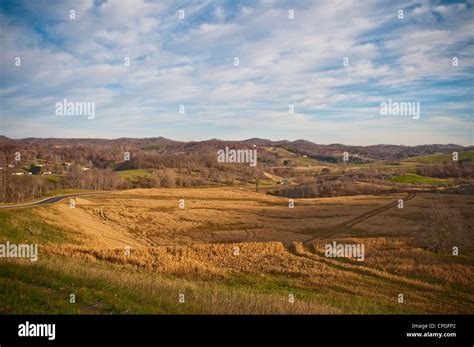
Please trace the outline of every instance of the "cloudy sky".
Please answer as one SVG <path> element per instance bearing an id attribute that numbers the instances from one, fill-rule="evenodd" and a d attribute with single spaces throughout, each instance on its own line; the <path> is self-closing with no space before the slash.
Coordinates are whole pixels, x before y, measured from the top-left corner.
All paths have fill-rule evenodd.
<path id="1" fill-rule="evenodd" d="M 399 144 L 454 143 L 473 146 L 474 74 L 474 2 L 337 0 L 327 1 L 282 1 L 272 0 L 250 1 L 191 1 L 99 0 L 27 1 L 1 1 L 0 14 L 0 133 L 13 138 L 31 137 L 147 137 L 162 136 L 178 140 L 200 140 L 214 138 L 239 140 L 254 137 L 273 139 L 306 139 L 317 143 L 372 144 Z M 380 104 L 389 100 L 400 102 L 420 102 L 421 118 L 381 115 Z M 95 102 L 95 119 L 80 115 L 56 116 L 56 103 L 65 99 L 72 102 Z M 184 113 L 179 113 L 179 105 L 184 105 Z M 289 112 L 289 105 L 294 105 L 294 113 Z M 239 66 L 235 66 L 235 57 L 239 57 Z"/>

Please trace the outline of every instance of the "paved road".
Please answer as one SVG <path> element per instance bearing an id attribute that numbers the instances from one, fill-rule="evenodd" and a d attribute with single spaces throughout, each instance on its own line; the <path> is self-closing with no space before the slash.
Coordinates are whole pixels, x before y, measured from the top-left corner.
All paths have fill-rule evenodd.
<path id="1" fill-rule="evenodd" d="M 96 194 L 100 194 L 96 192 L 92 192 L 94 193 L 80 193 L 61 195 L 47 198 L 39 201 L 28 203 L 12 205 L 2 205 L 1 204 L 0 209 L 23 208 L 30 207 L 39 206 L 51 204 L 58 202 L 66 198 L 71 197 L 87 195 Z"/>

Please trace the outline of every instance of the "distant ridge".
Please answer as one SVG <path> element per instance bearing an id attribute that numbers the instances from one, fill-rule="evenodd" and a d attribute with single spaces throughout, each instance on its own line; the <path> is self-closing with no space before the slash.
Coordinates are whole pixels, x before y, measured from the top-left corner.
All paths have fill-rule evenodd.
<path id="1" fill-rule="evenodd" d="M 135 138 L 124 137 L 115 139 L 85 138 L 38 138 L 12 139 L 0 134 L 0 149 L 19 147 L 20 148 L 31 145 L 40 146 L 107 146 L 137 148 L 153 150 L 166 148 L 166 152 L 192 152 L 196 151 L 203 152 L 210 151 L 227 146 L 232 147 L 242 146 L 247 147 L 255 145 L 259 147 L 281 147 L 297 154 L 315 158 L 330 156 L 340 156 L 343 152 L 347 152 L 374 159 L 400 159 L 415 156 L 456 151 L 474 150 L 474 146 L 464 146 L 453 144 L 437 144 L 410 146 L 384 144 L 364 146 L 345 145 L 336 143 L 327 145 L 317 144 L 307 140 L 299 139 L 294 141 L 282 140 L 275 141 L 267 139 L 254 138 L 238 141 L 215 139 L 200 141 L 177 141 L 163 137 Z"/>

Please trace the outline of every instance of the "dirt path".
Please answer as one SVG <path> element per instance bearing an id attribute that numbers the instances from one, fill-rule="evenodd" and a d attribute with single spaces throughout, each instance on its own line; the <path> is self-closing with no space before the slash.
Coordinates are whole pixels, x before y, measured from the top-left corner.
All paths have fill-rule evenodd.
<path id="1" fill-rule="evenodd" d="M 357 217 L 351 220 L 344 222 L 339 225 L 324 229 L 321 229 L 319 235 L 312 237 L 304 242 L 303 245 L 306 246 L 313 241 L 321 237 L 321 235 L 328 231 L 335 230 L 348 229 L 366 220 L 386 211 L 396 206 L 396 202 L 392 202 L 388 204 L 377 208 L 376 208 Z M 411 192 L 403 199 L 404 203 L 412 199 L 416 196 L 416 192 Z"/>
<path id="2" fill-rule="evenodd" d="M 377 208 L 362 215 L 350 221 L 343 223 L 341 226 L 348 228 L 349 228 L 366 220 L 376 215 L 386 211 L 395 206 L 397 204 L 393 203 L 391 203 L 384 206 Z M 405 202 L 410 200 L 414 198 L 416 195 L 415 193 L 408 193 L 407 197 L 403 200 L 405 204 Z"/>

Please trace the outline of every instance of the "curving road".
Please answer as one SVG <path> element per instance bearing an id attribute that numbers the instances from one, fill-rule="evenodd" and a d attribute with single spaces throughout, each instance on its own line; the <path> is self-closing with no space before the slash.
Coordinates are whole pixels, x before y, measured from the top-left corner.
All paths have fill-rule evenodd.
<path id="1" fill-rule="evenodd" d="M 61 195 L 47 198 L 44 199 L 39 201 L 21 204 L 11 205 L 0 205 L 0 209 L 22 208 L 32 207 L 46 205 L 56 203 L 66 198 L 71 197 L 81 196 L 95 194 L 100 194 L 100 192 L 94 192 L 90 193 L 77 193 Z"/>

